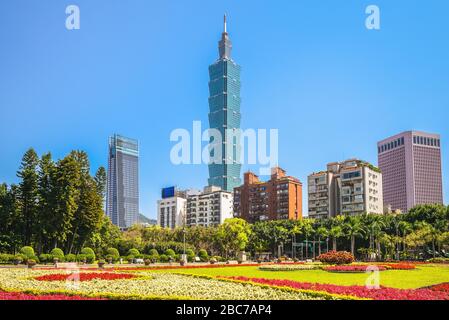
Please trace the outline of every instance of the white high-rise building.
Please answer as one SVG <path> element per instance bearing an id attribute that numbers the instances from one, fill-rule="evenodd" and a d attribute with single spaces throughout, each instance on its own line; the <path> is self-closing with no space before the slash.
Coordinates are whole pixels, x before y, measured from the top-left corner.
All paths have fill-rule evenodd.
<path id="1" fill-rule="evenodd" d="M 333 217 L 337 215 L 357 215 L 365 213 L 371 213 L 382 214 L 384 209 L 383 207 L 382 174 L 378 168 L 366 162 L 356 159 L 350 159 L 343 162 L 328 163 L 326 171 L 311 174 L 308 178 L 308 210 L 310 218 L 322 218 Z"/>

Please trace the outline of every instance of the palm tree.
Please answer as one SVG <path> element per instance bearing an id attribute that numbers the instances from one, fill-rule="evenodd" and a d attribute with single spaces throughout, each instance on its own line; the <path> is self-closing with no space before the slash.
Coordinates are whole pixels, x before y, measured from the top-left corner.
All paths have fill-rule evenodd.
<path id="1" fill-rule="evenodd" d="M 376 252 L 376 258 L 379 258 L 380 252 L 380 244 L 379 237 L 383 234 L 383 230 L 382 230 L 385 226 L 382 216 L 370 214 L 369 214 L 365 216 L 365 217 L 367 229 L 367 234 L 369 238 L 370 244 L 370 248 L 371 250 Z"/>
<path id="2" fill-rule="evenodd" d="M 318 255 L 321 255 L 321 239 L 323 238 L 327 238 L 329 234 L 328 229 L 322 226 L 318 228 L 317 227 L 316 233 L 318 236 L 319 245 L 318 250 Z"/>
<path id="3" fill-rule="evenodd" d="M 402 251 L 405 252 L 406 250 L 406 236 L 412 231 L 412 227 L 411 224 L 406 221 L 403 220 L 398 223 L 398 228 L 400 235 L 402 239 Z"/>
<path id="4" fill-rule="evenodd" d="M 331 236 L 333 241 L 333 250 L 336 251 L 337 249 L 337 239 L 343 236 L 344 234 L 342 229 L 341 226 L 333 226 L 329 231 L 329 236 Z"/>
<path id="5" fill-rule="evenodd" d="M 304 220 L 302 226 L 302 233 L 304 234 L 306 242 L 306 259 L 308 259 L 308 239 L 314 232 L 313 225 L 314 221 L 310 219 L 306 219 L 308 220 Z"/>
<path id="6" fill-rule="evenodd" d="M 363 226 L 359 219 L 354 217 L 350 217 L 345 225 L 344 230 L 345 233 L 348 238 L 350 238 L 351 242 L 351 254 L 354 255 L 355 253 L 355 241 L 356 237 L 362 237 L 365 231 Z"/>
<path id="7" fill-rule="evenodd" d="M 296 221 L 292 222 L 294 223 L 292 228 L 290 232 L 292 236 L 292 258 L 296 258 L 296 254 L 294 244 L 295 246 L 296 240 L 296 235 L 298 234 L 302 234 L 301 225 L 301 221 Z"/>

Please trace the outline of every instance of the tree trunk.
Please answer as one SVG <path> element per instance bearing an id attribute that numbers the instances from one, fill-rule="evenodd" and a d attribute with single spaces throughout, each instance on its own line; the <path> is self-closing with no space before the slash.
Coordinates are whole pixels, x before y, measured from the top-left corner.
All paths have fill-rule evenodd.
<path id="1" fill-rule="evenodd" d="M 321 237 L 317 238 L 319 239 L 318 242 L 319 240 L 318 249 L 318 255 L 321 255 Z"/>
<path id="2" fill-rule="evenodd" d="M 355 236 L 351 236 L 351 253 L 354 257 L 355 245 Z"/>
<path id="3" fill-rule="evenodd" d="M 336 251 L 337 249 L 337 240 L 335 236 L 333 239 L 333 250 Z"/>

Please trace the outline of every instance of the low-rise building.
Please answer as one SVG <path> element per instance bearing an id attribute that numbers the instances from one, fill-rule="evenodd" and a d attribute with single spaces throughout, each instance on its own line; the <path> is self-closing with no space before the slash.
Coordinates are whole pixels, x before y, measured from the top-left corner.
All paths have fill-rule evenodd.
<path id="1" fill-rule="evenodd" d="M 382 175 L 380 170 L 376 167 L 364 161 L 356 159 L 350 159 L 343 162 L 328 163 L 326 171 L 314 173 L 308 176 L 308 212 L 310 218 L 324 218 L 333 217 L 340 214 L 347 215 L 358 215 L 364 213 L 373 213 L 382 214 L 384 209 L 383 205 L 382 184 Z"/>
<path id="2" fill-rule="evenodd" d="M 204 192 L 188 196 L 186 210 L 187 214 L 186 219 L 186 226 L 215 226 L 224 222 L 224 220 L 233 217 L 233 196 L 231 192 L 224 191 L 220 187 L 212 186 L 204 187 Z"/>
<path id="3" fill-rule="evenodd" d="M 189 195 L 193 195 L 198 193 L 200 191 L 194 190 L 179 190 L 175 187 L 162 188 L 162 199 L 157 201 L 157 224 L 164 228 L 169 228 L 173 229 L 177 227 L 181 227 L 186 225 L 186 217 L 187 199 Z"/>

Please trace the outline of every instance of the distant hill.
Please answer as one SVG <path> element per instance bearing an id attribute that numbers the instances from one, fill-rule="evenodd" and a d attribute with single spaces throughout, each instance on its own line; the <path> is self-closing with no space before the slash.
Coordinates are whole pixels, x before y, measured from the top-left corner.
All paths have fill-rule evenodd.
<path id="1" fill-rule="evenodd" d="M 151 219 L 140 213 L 139 212 L 138 219 L 138 223 L 154 225 L 157 224 L 157 220 L 153 219 Z"/>

